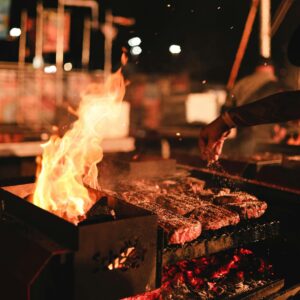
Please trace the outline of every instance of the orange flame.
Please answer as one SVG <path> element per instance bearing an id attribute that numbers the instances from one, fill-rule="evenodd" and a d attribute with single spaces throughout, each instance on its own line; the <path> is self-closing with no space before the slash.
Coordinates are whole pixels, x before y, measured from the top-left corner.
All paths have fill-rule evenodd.
<path id="1" fill-rule="evenodd" d="M 83 218 L 85 214 L 90 208 L 94 204 L 94 200 L 90 197 L 86 186 L 96 189 L 100 189 L 98 182 L 98 171 L 97 164 L 103 159 L 103 152 L 101 147 L 101 143 L 107 126 L 107 122 L 113 118 L 117 118 L 120 110 L 120 105 L 125 93 L 125 88 L 124 79 L 120 70 L 113 74 L 101 85 L 94 87 L 82 96 L 82 100 L 77 112 L 78 120 L 74 123 L 72 128 L 61 138 L 56 136 L 51 138 L 46 144 L 42 145 L 43 149 L 43 156 L 41 172 L 37 180 L 35 192 L 33 198 L 33 203 L 40 207 L 76 224 Z"/>

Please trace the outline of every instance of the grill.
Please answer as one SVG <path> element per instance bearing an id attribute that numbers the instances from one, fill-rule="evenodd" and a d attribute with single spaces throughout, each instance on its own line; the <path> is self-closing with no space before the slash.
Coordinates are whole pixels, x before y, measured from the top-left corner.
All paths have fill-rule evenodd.
<path id="1" fill-rule="evenodd" d="M 278 276 L 234 298 L 251 299 L 276 293 L 285 285 L 285 290 L 277 294 L 280 298 L 285 291 L 291 294 L 297 291 L 297 276 L 300 264 L 297 254 L 300 250 L 298 239 L 299 194 L 291 190 L 240 178 L 205 169 L 197 169 L 185 166 L 176 166 L 182 172 L 189 172 L 190 176 L 204 180 L 212 186 L 232 186 L 256 195 L 261 199 L 266 200 L 269 206 L 266 215 L 256 220 L 243 221 L 234 226 L 227 227 L 214 231 L 204 231 L 198 239 L 183 245 L 169 245 L 162 230 L 157 230 L 157 217 L 149 212 L 114 197 L 109 197 L 105 200 L 108 207 L 116 212 L 117 219 L 113 220 L 107 216 L 97 216 L 97 205 L 90 210 L 88 218 L 76 226 L 52 214 L 37 207 L 23 198 L 32 191 L 32 185 L 21 185 L 8 190 L 0 189 L 0 226 L 2 241 L 0 251 L 0 278 L 3 285 L 2 293 L 5 299 L 46 299 L 100 299 L 118 299 L 151 290 L 161 285 L 164 267 L 183 261 L 223 253 L 246 247 L 268 256 L 274 265 L 277 265 Z M 286 258 L 283 263 L 282 257 Z M 12 191 L 16 189 L 20 192 Z"/>
<path id="2" fill-rule="evenodd" d="M 299 210 L 299 202 L 300 195 L 295 191 L 279 187 L 269 184 L 264 184 L 254 180 L 248 180 L 215 171 L 204 169 L 198 169 L 185 166 L 179 166 L 180 170 L 189 172 L 192 177 L 205 180 L 208 185 L 216 187 L 219 186 L 233 188 L 242 190 L 258 196 L 258 198 L 268 202 L 268 209 L 265 215 L 259 219 L 240 222 L 238 225 L 227 227 L 219 230 L 202 232 L 201 236 L 198 239 L 183 245 L 168 245 L 166 237 L 161 233 L 162 246 L 161 263 L 162 268 L 177 263 L 183 260 L 192 260 L 198 257 L 206 257 L 214 253 L 226 253 L 225 250 L 246 246 L 271 259 L 272 263 L 276 266 L 276 270 L 278 277 L 265 282 L 264 284 L 244 293 L 229 298 L 232 299 L 257 299 L 275 294 L 285 286 L 283 290 L 287 289 L 291 293 L 289 289 L 290 286 L 297 283 L 297 274 L 300 266 L 297 252 L 300 249 L 299 244 L 295 239 L 297 235 L 298 218 Z M 189 296 L 184 291 L 180 290 L 178 297 Z M 164 288 L 158 292 L 164 293 Z M 282 257 L 286 257 L 283 263 Z M 193 289 L 187 288 L 189 292 Z M 175 295 L 177 291 L 175 287 Z"/>
<path id="3" fill-rule="evenodd" d="M 182 247 L 177 245 L 172 246 L 170 245 L 166 245 L 163 250 L 163 265 L 174 263 L 183 259 L 191 259 L 197 257 L 206 256 L 229 249 L 245 246 L 250 243 L 254 243 L 278 237 L 280 233 L 280 222 L 275 220 L 271 220 L 265 217 L 263 219 L 244 222 L 230 228 L 226 227 L 215 232 L 208 232 L 210 231 L 203 232 L 199 238 L 193 242 L 187 243 Z"/>

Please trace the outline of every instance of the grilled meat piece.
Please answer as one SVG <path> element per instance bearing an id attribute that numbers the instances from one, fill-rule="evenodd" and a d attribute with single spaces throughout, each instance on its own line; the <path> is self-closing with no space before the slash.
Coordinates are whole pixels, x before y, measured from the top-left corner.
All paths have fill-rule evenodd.
<path id="1" fill-rule="evenodd" d="M 205 184 L 205 181 L 201 180 L 191 177 L 185 177 L 177 180 L 165 180 L 159 183 L 160 189 L 161 187 L 161 192 L 165 194 L 184 194 L 188 196 L 199 197 L 203 196 L 205 197 L 214 195 L 212 191 L 204 188 Z"/>
<path id="2" fill-rule="evenodd" d="M 183 216 L 187 215 L 201 222 L 203 229 L 208 230 L 214 230 L 219 229 L 226 226 L 238 224 L 240 220 L 238 213 L 232 211 L 222 207 L 213 204 L 207 201 L 201 201 L 192 197 L 184 195 L 163 195 L 156 198 L 156 202 L 165 208 Z"/>
<path id="3" fill-rule="evenodd" d="M 202 200 L 202 205 L 194 210 L 190 215 L 190 218 L 196 219 L 200 221 L 204 230 L 216 230 L 226 226 L 239 224 L 240 219 L 239 214 L 233 211 L 227 209 L 223 207 L 218 206 Z"/>
<path id="4" fill-rule="evenodd" d="M 169 244 L 183 244 L 193 240 L 200 236 L 202 228 L 201 224 L 198 220 L 189 219 L 175 213 L 173 213 L 166 209 L 162 207 L 153 201 L 153 194 L 149 193 L 131 192 L 126 192 L 122 194 L 124 200 L 134 205 L 138 206 L 142 208 L 150 211 L 156 214 L 158 218 L 158 225 L 166 232 L 168 236 L 168 240 Z"/>
<path id="5" fill-rule="evenodd" d="M 246 219 L 257 218 L 261 217 L 265 212 L 267 208 L 267 203 L 263 201 L 248 201 L 250 202 L 238 203 L 229 203 L 224 206 L 232 211 L 236 211 L 239 214 L 242 219 Z"/>
<path id="6" fill-rule="evenodd" d="M 222 205 L 230 203 L 243 203 L 249 201 L 259 201 L 258 198 L 245 192 L 231 192 L 233 193 L 221 194 L 214 198 L 213 202 L 216 204 Z"/>
<path id="7" fill-rule="evenodd" d="M 158 223 L 161 228 L 168 234 L 168 244 L 183 244 L 194 240 L 200 236 L 202 229 L 201 222 L 172 213 L 168 210 L 161 208 L 156 209 L 158 210 L 153 211 L 158 217 Z M 150 209 L 146 207 L 144 209 Z"/>
<path id="8" fill-rule="evenodd" d="M 217 197 L 214 199 L 214 203 L 222 206 L 230 210 L 238 213 L 242 219 L 258 218 L 264 214 L 267 208 L 267 203 L 259 200 L 254 196 L 244 192 L 236 192 L 230 194 Z"/>
<path id="9" fill-rule="evenodd" d="M 192 212 L 197 207 L 201 206 L 201 201 L 195 198 L 187 196 L 183 194 L 174 194 L 170 195 L 161 195 L 157 197 L 155 201 L 157 203 L 165 208 L 170 210 L 181 215 L 185 215 Z"/>

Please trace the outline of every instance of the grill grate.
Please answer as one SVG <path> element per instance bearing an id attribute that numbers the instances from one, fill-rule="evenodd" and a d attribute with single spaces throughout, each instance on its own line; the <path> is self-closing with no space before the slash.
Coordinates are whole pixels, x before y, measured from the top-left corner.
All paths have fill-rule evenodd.
<path id="1" fill-rule="evenodd" d="M 280 222 L 276 220 L 269 220 L 267 216 L 257 220 L 251 220 L 242 222 L 236 226 L 232 226 L 215 231 L 209 231 L 203 232 L 197 240 L 184 244 L 183 246 L 179 245 L 168 245 L 164 247 L 162 258 L 162 264 L 164 265 L 176 262 L 183 259 L 191 259 L 197 257 L 205 256 L 232 248 L 244 246 L 250 243 L 253 243 L 275 238 L 279 236 L 280 232 Z"/>

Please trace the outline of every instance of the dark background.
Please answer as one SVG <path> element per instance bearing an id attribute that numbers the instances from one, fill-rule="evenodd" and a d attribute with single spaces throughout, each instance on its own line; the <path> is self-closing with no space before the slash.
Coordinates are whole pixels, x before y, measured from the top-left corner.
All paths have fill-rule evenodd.
<path id="1" fill-rule="evenodd" d="M 111 9 L 114 15 L 118 15 L 135 18 L 136 24 L 131 27 L 119 27 L 119 33 L 114 43 L 113 60 L 114 68 L 118 67 L 122 45 L 128 47 L 127 41 L 130 37 L 139 36 L 142 40 L 141 46 L 143 51 L 141 55 L 134 59 L 130 58 L 132 69 L 136 71 L 151 73 L 174 73 L 187 72 L 193 78 L 218 82 L 226 82 L 237 50 L 251 2 L 250 0 L 147 0 L 106 0 L 100 2 L 100 22 L 104 23 L 105 9 Z M 292 31 L 299 22 L 300 14 L 300 1 L 295 1 L 281 27 L 272 42 L 273 61 L 280 67 L 286 63 L 286 44 Z M 71 30 L 70 51 L 65 54 L 65 61 L 71 61 L 75 68 L 80 68 L 83 17 L 90 13 L 88 9 L 72 8 L 72 23 Z M 240 76 L 251 72 L 258 58 L 258 33 L 259 19 L 258 14 L 240 72 Z M 103 52 L 104 40 L 101 31 L 92 33 L 92 40 L 90 69 L 96 69 L 103 68 Z M 20 23 L 20 12 L 23 8 L 27 9 L 31 17 L 35 17 L 35 10 L 36 0 L 13 0 L 11 10 L 11 27 L 18 27 Z M 0 41 L 0 61 L 16 61 L 18 56 L 18 40 L 13 41 Z M 180 55 L 172 56 L 169 52 L 169 46 L 173 43 L 181 45 L 182 51 Z M 43 1 L 45 7 L 55 7 L 58 3 L 54 0 Z M 272 16 L 281 0 L 272 0 Z M 55 54 L 45 56 L 45 60 L 50 63 L 54 62 Z M 30 63 L 34 54 L 32 52 L 27 59 Z"/>

